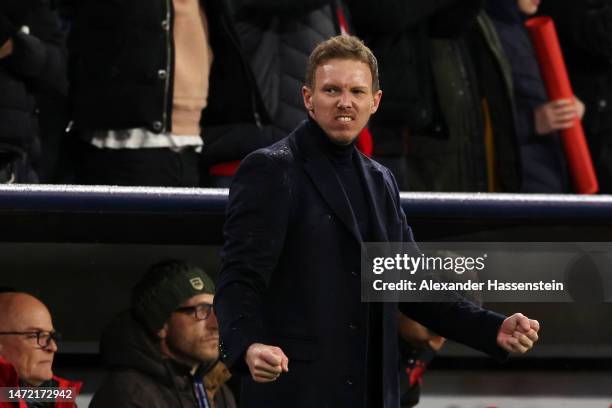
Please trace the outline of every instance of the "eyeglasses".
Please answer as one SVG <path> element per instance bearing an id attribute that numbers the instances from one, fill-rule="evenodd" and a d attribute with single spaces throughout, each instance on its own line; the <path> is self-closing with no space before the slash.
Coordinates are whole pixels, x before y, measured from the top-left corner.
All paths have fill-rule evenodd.
<path id="1" fill-rule="evenodd" d="M 45 348 L 49 347 L 51 340 L 57 343 L 61 340 L 61 334 L 55 331 L 41 331 L 21 332 L 14 332 L 0 332 L 0 335 L 21 335 L 26 336 L 27 339 L 34 339 L 35 337 L 37 343 L 41 348 Z"/>
<path id="2" fill-rule="evenodd" d="M 206 320 L 210 315 L 213 309 L 213 305 L 208 303 L 201 303 L 194 306 L 190 306 L 180 307 L 174 310 L 175 312 L 179 312 L 191 314 L 194 314 L 197 320 Z"/>

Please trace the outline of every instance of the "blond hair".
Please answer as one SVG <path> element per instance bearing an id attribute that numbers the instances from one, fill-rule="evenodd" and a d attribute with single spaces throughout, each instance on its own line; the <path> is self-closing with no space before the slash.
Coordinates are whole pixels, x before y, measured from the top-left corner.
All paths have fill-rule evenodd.
<path id="1" fill-rule="evenodd" d="M 369 67 L 372 77 L 372 88 L 373 92 L 377 92 L 380 88 L 378 73 L 378 64 L 376 58 L 370 49 L 358 38 L 354 36 L 340 35 L 331 38 L 319 44 L 311 53 L 308 62 L 305 81 L 306 86 L 312 88 L 314 84 L 315 74 L 317 68 L 326 62 L 333 59 L 354 60 L 365 63 Z"/>

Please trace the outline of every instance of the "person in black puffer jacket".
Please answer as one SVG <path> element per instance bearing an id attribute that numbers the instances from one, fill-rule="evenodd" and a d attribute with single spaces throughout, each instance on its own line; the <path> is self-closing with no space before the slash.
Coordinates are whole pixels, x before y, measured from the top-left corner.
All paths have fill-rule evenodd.
<path id="1" fill-rule="evenodd" d="M 66 55 L 64 45 L 64 39 L 57 16 L 52 12 L 49 2 L 45 0 L 3 0 L 0 4 L 0 90 L 0 169 L 0 183 L 34 183 L 39 180 L 31 164 L 41 156 L 38 108 L 35 98 L 36 93 L 65 95 L 67 91 L 66 66 Z"/>
<path id="2" fill-rule="evenodd" d="M 549 102 L 536 57 L 524 24 L 526 16 L 535 14 L 538 7 L 532 0 L 496 0 L 487 2 L 485 9 L 496 29 L 511 67 L 517 115 L 517 134 L 520 148 L 522 175 L 522 192 L 531 193 L 566 193 L 570 191 L 568 171 L 559 136 L 559 131 L 572 126 L 576 117 L 581 117 L 585 108 L 579 100 L 561 100 Z"/>
<path id="3" fill-rule="evenodd" d="M 259 141 L 268 143 L 258 143 L 249 132 L 216 133 L 209 136 L 203 149 L 202 166 L 214 174 L 221 170 L 228 178 L 223 184 L 229 184 L 229 178 L 235 171 L 239 161 L 252 151 L 277 141 L 286 136 L 307 117 L 301 92 L 305 79 L 305 71 L 309 55 L 316 45 L 328 38 L 350 30 L 350 17 L 342 0 L 302 0 L 296 3 L 284 0 L 231 0 L 229 3 L 237 33 L 247 61 L 254 75 L 255 83 L 264 105 L 263 114 L 269 121 L 269 126 L 264 126 L 262 131 L 267 136 Z"/>

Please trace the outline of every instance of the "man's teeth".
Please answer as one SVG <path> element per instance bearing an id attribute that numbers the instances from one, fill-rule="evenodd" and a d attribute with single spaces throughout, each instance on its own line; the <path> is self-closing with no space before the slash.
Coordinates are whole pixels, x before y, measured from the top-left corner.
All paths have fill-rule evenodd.
<path id="1" fill-rule="evenodd" d="M 352 117 L 344 116 L 339 116 L 341 117 L 336 118 L 341 121 L 346 122 L 352 121 Z"/>

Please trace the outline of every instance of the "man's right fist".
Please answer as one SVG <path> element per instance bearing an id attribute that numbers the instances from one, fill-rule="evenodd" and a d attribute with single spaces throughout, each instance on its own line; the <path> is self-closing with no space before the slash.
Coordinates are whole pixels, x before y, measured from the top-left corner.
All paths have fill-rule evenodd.
<path id="1" fill-rule="evenodd" d="M 282 372 L 289 372 L 288 365 L 289 359 L 279 347 L 271 346 L 258 343 L 254 343 L 249 346 L 245 355 L 245 360 L 249 368 L 253 380 L 257 382 L 271 382 L 276 380 Z"/>

